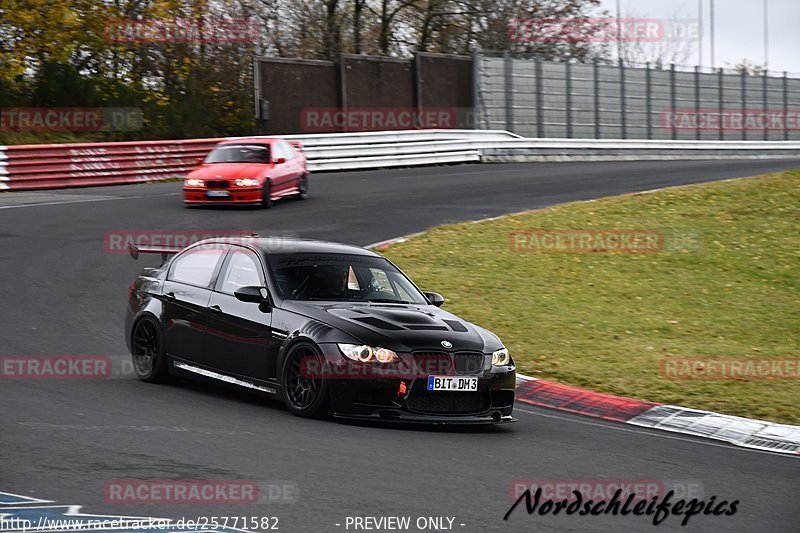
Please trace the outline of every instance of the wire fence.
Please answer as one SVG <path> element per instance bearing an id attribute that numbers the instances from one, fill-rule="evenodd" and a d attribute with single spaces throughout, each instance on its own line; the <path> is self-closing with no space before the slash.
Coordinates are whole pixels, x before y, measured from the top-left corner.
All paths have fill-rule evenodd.
<path id="1" fill-rule="evenodd" d="M 640 67 L 596 63 L 586 64 L 544 61 L 476 51 L 473 57 L 476 127 L 480 129 L 505 129 L 527 137 L 558 138 L 714 140 L 800 140 L 800 77 L 778 76 L 768 73 L 753 75 L 721 69 L 683 68 L 671 65 L 666 68 Z"/>

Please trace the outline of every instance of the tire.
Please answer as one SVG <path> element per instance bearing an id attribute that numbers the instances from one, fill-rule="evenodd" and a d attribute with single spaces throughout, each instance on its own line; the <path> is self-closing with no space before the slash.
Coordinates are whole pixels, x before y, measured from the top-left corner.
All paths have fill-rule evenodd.
<path id="1" fill-rule="evenodd" d="M 300 199 L 306 199 L 308 196 L 308 174 L 303 174 L 300 179 L 299 192 L 295 196 L 295 198 Z"/>
<path id="2" fill-rule="evenodd" d="M 162 383 L 169 381 L 169 376 L 163 339 L 164 335 L 160 324 L 152 318 L 146 317 L 138 321 L 133 329 L 131 345 L 133 368 L 137 378 L 145 382 Z"/>
<path id="3" fill-rule="evenodd" d="M 313 358 L 322 363 L 324 359 L 317 348 L 310 343 L 303 342 L 292 347 L 285 359 L 281 373 L 281 394 L 284 402 L 291 413 L 297 416 L 307 418 L 324 418 L 330 414 L 329 393 L 329 383 L 322 374 L 316 380 L 304 376 L 301 367 L 308 358 Z"/>
<path id="4" fill-rule="evenodd" d="M 271 197 L 272 184 L 271 184 L 270 180 L 266 180 L 263 190 L 261 206 L 264 208 L 269 208 L 273 206 L 273 201 Z"/>

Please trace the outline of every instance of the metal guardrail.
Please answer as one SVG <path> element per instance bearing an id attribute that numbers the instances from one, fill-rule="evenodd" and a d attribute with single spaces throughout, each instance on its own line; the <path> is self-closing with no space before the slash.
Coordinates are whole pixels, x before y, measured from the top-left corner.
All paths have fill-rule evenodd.
<path id="1" fill-rule="evenodd" d="M 166 141 L 40 145 L 0 147 L 0 190 L 25 190 L 133 183 L 181 178 L 198 165 L 196 160 L 205 156 L 217 142 L 231 138 Z M 518 137 L 503 131 L 445 130 L 411 130 L 407 131 L 371 132 L 339 134 L 291 135 L 282 138 L 300 141 L 309 160 L 309 171 L 321 171 L 391 167 L 480 161 L 480 151 L 474 147 L 461 147 L 447 143 L 461 139 L 490 140 L 513 139 Z"/>
<path id="2" fill-rule="evenodd" d="M 306 135 L 290 135 L 283 138 L 302 142 L 311 172 L 358 169 L 367 169 L 466 162 L 481 162 L 575 160 L 631 160 L 654 159 L 775 158 L 800 157 L 800 141 L 696 141 L 638 140 L 528 139 L 504 131 L 486 130 L 412 130 L 404 131 Z M 120 184 L 183 178 L 221 139 L 200 139 L 194 140 L 15 146 L 0 147 L 0 190 L 22 190 Z"/>

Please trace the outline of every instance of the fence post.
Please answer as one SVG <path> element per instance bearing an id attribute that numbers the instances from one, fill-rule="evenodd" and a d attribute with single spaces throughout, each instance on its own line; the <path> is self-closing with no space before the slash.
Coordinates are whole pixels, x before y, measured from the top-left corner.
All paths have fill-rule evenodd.
<path id="1" fill-rule="evenodd" d="M 418 114 L 415 122 L 415 126 L 424 127 L 420 123 L 423 111 L 423 103 L 424 81 L 422 69 L 422 61 L 420 52 L 415 52 L 414 55 L 415 90 L 415 97 L 416 109 Z"/>
<path id="2" fill-rule="evenodd" d="M 701 139 L 700 112 L 701 99 L 700 90 L 700 66 L 695 66 L 695 110 L 696 132 L 696 141 Z"/>
<path id="3" fill-rule="evenodd" d="M 766 68 L 763 74 L 762 87 L 762 92 L 763 108 L 762 112 L 768 117 L 768 72 Z M 763 135 L 763 140 L 766 141 L 769 139 L 769 120 L 765 120 Z"/>
<path id="4" fill-rule="evenodd" d="M 652 90 L 651 69 L 650 64 L 648 61 L 646 64 L 645 76 L 646 84 L 646 109 L 647 137 L 648 141 L 653 139 L 652 122 Z"/>
<path id="5" fill-rule="evenodd" d="M 676 113 L 676 74 L 675 63 L 671 64 L 670 79 L 670 96 L 671 108 L 673 115 Z M 677 136 L 676 124 L 676 120 L 672 120 L 671 136 L 672 140 L 676 140 Z"/>
<path id="6" fill-rule="evenodd" d="M 571 64 L 568 60 L 565 65 L 566 89 L 566 126 L 567 138 L 573 138 L 572 100 L 572 71 Z"/>
<path id="7" fill-rule="evenodd" d="M 339 57 L 340 85 L 341 97 L 340 104 L 341 102 L 341 111 L 343 117 L 347 117 L 347 93 L 346 72 L 346 68 L 344 55 L 340 52 Z M 343 120 L 342 132 L 347 132 L 347 120 Z"/>
<path id="8" fill-rule="evenodd" d="M 507 49 L 504 53 L 504 91 L 506 127 L 506 130 L 513 132 L 514 130 L 514 113 L 513 106 L 514 102 L 513 91 L 513 75 L 512 70 L 513 66 L 509 51 Z"/>
<path id="9" fill-rule="evenodd" d="M 600 94 L 599 73 L 599 65 L 598 60 L 595 60 L 593 67 L 594 102 L 595 120 L 595 138 L 600 140 L 601 136 Z"/>
<path id="10" fill-rule="evenodd" d="M 747 140 L 746 114 L 747 108 L 746 92 L 747 78 L 747 74 L 743 71 L 740 76 L 741 80 L 741 99 L 742 125 L 742 140 Z"/>
<path id="11" fill-rule="evenodd" d="M 537 119 L 537 138 L 543 138 L 544 134 L 543 91 L 542 68 L 540 59 L 536 56 L 535 61 L 535 76 Z"/>
<path id="12" fill-rule="evenodd" d="M 472 129 L 480 129 L 480 102 L 481 98 L 480 57 L 477 46 L 472 48 Z"/>
<path id="13" fill-rule="evenodd" d="M 784 70 L 783 81 L 783 112 L 784 134 L 784 140 L 789 141 L 788 112 L 788 73 Z"/>
<path id="14" fill-rule="evenodd" d="M 718 134 L 719 140 L 724 140 L 725 135 L 723 125 L 724 101 L 724 72 L 722 66 L 718 70 L 718 107 L 719 111 L 718 124 Z"/>
<path id="15" fill-rule="evenodd" d="M 626 96 L 626 81 L 624 64 L 622 59 L 620 58 L 618 62 L 620 86 L 620 108 L 622 139 L 627 139 L 627 119 Z"/>

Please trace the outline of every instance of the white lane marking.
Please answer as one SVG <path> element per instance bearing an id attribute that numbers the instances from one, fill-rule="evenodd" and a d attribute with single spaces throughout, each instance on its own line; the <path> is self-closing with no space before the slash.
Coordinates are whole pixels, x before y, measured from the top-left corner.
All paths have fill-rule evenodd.
<path id="1" fill-rule="evenodd" d="M 669 434 L 662 434 L 657 431 L 647 431 L 624 427 L 624 423 L 616 424 L 610 422 L 605 424 L 582 420 L 578 418 L 554 415 L 522 409 L 515 405 L 514 412 L 522 412 L 537 416 L 554 419 L 613 430 L 652 436 L 653 437 L 681 441 L 727 449 L 727 450 L 766 454 L 772 456 L 782 457 L 797 460 L 796 458 L 790 455 L 744 447 L 740 447 L 730 444 L 726 444 L 709 442 L 702 437 L 692 438 L 680 437 Z"/>
<path id="2" fill-rule="evenodd" d="M 31 503 L 52 503 L 52 500 L 46 500 L 42 499 L 34 498 L 30 496 L 22 495 L 14 493 L 6 492 L 0 492 L 0 505 L 12 505 L 17 506 L 26 504 Z M 19 498 L 21 501 L 10 502 L 6 501 L 8 496 L 15 498 Z M 1 511 L 0 515 L 2 515 Z"/>
<path id="3" fill-rule="evenodd" d="M 138 196 L 114 197 L 105 197 L 88 199 L 44 202 L 25 204 L 2 206 L 0 206 L 0 210 L 5 209 L 23 208 L 44 206 L 59 205 L 82 203 L 107 201 L 118 200 L 126 200 L 130 199 L 147 198 L 151 196 L 147 195 L 136 195 Z M 182 193 L 168 193 L 163 195 L 157 195 L 160 196 L 174 196 Z"/>

